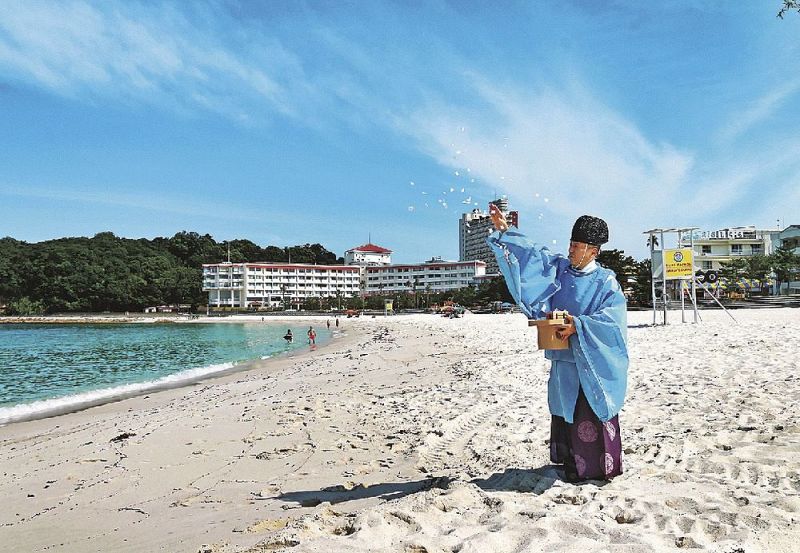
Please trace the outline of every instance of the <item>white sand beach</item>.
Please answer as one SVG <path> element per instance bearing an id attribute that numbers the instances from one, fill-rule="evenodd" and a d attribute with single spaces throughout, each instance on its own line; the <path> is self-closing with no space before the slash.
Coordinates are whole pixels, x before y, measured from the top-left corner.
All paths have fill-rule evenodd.
<path id="1" fill-rule="evenodd" d="M 627 402 L 620 416 L 626 472 L 612 481 L 569 484 L 561 481 L 548 459 L 549 417 L 546 401 L 547 365 L 522 315 L 469 315 L 458 320 L 429 315 L 344 320 L 340 338 L 317 351 L 267 361 L 254 370 L 42 420 L 0 427 L 0 544 L 12 551 L 331 552 L 633 552 L 694 550 L 736 553 L 797 551 L 800 540 L 800 310 L 766 309 L 734 312 L 738 325 L 720 311 L 702 311 L 703 323 L 651 327 L 649 312 L 629 313 L 630 370 Z"/>

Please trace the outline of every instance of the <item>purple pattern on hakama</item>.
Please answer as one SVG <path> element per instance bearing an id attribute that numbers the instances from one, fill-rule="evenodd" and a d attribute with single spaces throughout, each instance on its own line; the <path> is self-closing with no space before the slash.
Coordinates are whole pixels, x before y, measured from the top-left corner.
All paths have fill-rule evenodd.
<path id="1" fill-rule="evenodd" d="M 569 424 L 560 416 L 552 416 L 550 449 L 552 462 L 565 465 L 567 480 L 575 481 L 593 479 L 608 480 L 622 473 L 622 451 L 618 416 L 614 416 L 611 420 L 603 423 L 592 410 L 581 389 L 576 404 L 573 424 Z"/>

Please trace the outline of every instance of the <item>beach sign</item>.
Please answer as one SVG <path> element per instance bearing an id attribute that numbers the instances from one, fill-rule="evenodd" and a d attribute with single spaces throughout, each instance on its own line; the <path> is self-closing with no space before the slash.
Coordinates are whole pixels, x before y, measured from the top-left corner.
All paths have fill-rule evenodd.
<path id="1" fill-rule="evenodd" d="M 677 249 L 664 249 L 664 262 L 666 270 L 666 279 L 675 279 L 690 278 L 694 276 L 693 261 L 693 252 L 691 248 L 681 248 Z"/>

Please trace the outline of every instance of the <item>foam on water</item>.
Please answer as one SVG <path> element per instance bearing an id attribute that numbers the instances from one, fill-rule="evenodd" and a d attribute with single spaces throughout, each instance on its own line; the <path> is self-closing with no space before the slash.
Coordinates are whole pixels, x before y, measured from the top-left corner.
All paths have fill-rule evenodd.
<path id="1" fill-rule="evenodd" d="M 136 396 L 148 392 L 178 387 L 197 381 L 212 375 L 224 374 L 235 367 L 236 363 L 224 363 L 182 371 L 154 380 L 117 386 L 56 398 L 36 401 L 4 408 L 0 408 L 0 426 L 10 423 L 43 418 L 80 410 L 110 402 Z"/>

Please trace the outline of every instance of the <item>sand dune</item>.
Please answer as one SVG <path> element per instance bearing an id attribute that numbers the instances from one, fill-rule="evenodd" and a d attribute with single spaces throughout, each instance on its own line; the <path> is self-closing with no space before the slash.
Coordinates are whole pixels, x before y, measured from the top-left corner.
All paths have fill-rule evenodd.
<path id="1" fill-rule="evenodd" d="M 546 404 L 547 365 L 521 315 L 470 316 L 460 319 L 418 316 L 347 321 L 344 338 L 312 355 L 267 362 L 262 369 L 46 420 L 0 428 L 3 503 L 0 520 L 4 540 L 24 551 L 364 551 L 436 552 L 575 551 L 673 551 L 689 549 L 724 552 L 795 551 L 800 540 L 800 379 L 796 355 L 800 310 L 738 311 L 738 326 L 720 312 L 703 312 L 704 323 L 649 327 L 649 313 L 630 313 L 631 364 L 628 400 L 620 417 L 625 455 L 625 474 L 610 483 L 565 484 L 548 458 L 549 417 Z"/>

